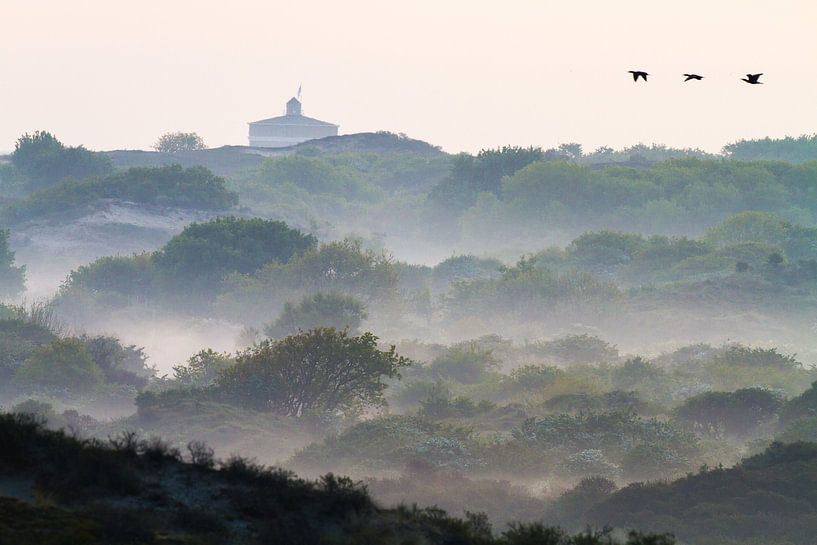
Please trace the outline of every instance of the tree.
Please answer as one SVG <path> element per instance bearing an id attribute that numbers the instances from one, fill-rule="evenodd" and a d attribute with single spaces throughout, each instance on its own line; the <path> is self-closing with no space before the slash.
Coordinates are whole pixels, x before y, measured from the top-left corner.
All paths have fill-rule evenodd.
<path id="1" fill-rule="evenodd" d="M 356 332 L 362 321 L 367 317 L 364 304 L 353 297 L 333 292 L 327 293 L 318 293 L 303 298 L 299 304 L 286 303 L 283 311 L 277 320 L 265 328 L 265 332 L 269 337 L 278 338 L 296 333 L 300 330 L 308 330 L 320 327 L 328 327 Z"/>
<path id="2" fill-rule="evenodd" d="M 28 178 L 31 188 L 38 189 L 52 185 L 67 177 L 71 177 L 79 179 L 107 174 L 113 171 L 112 161 L 103 154 L 90 151 L 82 146 L 74 147 L 67 147 L 50 133 L 43 131 L 37 131 L 33 134 L 25 134 L 18 139 L 11 157 L 13 165 Z"/>
<path id="3" fill-rule="evenodd" d="M 26 270 L 25 266 L 18 267 L 14 265 L 15 261 L 15 254 L 11 249 L 9 245 L 9 230 L 0 230 L 0 297 L 12 297 L 25 290 L 25 274 Z"/>
<path id="4" fill-rule="evenodd" d="M 721 247 L 744 242 L 760 242 L 774 245 L 783 243 L 786 239 L 788 225 L 786 223 L 773 215 L 760 212 L 747 211 L 739 213 L 729 217 L 721 223 L 709 229 L 706 234 L 706 239 L 715 245 Z"/>
<path id="5" fill-rule="evenodd" d="M 490 192 L 496 195 L 501 194 L 503 177 L 512 175 L 529 164 L 542 159 L 544 155 L 542 149 L 532 147 L 526 148 L 507 146 L 498 149 L 481 151 L 475 156 L 464 153 L 454 156 L 450 176 L 438 184 L 428 196 L 431 201 L 450 209 L 461 211 L 473 205 L 479 192 Z"/>
<path id="6" fill-rule="evenodd" d="M 171 132 L 162 135 L 153 146 L 154 151 L 165 153 L 176 153 L 180 152 L 202 150 L 206 148 L 204 141 L 199 135 L 194 132 L 187 133 L 183 132 Z"/>
<path id="7" fill-rule="evenodd" d="M 227 354 L 215 352 L 211 349 L 206 349 L 195 354 L 189 358 L 186 365 L 173 366 L 174 378 L 180 386 L 201 388 L 208 387 L 214 384 L 221 373 L 235 364 L 235 359 Z"/>
<path id="8" fill-rule="evenodd" d="M 307 332 L 302 332 L 279 341 L 264 341 L 240 354 L 235 365 L 221 373 L 216 382 L 216 392 L 232 402 L 260 410 L 269 410 L 283 415 L 299 417 L 309 414 L 357 412 L 366 407 L 383 403 L 383 393 L 386 387 L 382 379 L 398 377 L 400 368 L 410 365 L 410 360 L 397 355 L 394 346 L 384 352 L 377 347 L 377 337 L 368 332 L 354 338 L 346 332 L 328 328 L 320 328 Z"/>
<path id="9" fill-rule="evenodd" d="M 475 384 L 483 381 L 488 373 L 497 369 L 499 364 L 498 360 L 493 356 L 492 351 L 481 348 L 476 342 L 465 342 L 454 345 L 443 355 L 435 359 L 431 365 L 432 372 L 443 378 L 451 379 L 464 384 Z"/>
<path id="10" fill-rule="evenodd" d="M 77 338 L 58 339 L 47 345 L 36 350 L 17 371 L 15 378 L 19 383 L 34 386 L 46 386 L 80 392 L 87 392 L 102 384 L 103 380 L 103 373 L 86 349 L 84 343 Z"/>
<path id="11" fill-rule="evenodd" d="M 251 274 L 270 262 L 285 262 L 295 255 L 314 247 L 316 243 L 315 237 L 290 228 L 284 222 L 259 219 L 243 219 L 232 217 L 223 217 L 207 222 L 188 225 L 181 233 L 173 238 L 159 251 L 154 254 L 154 263 L 165 292 L 182 296 L 187 304 L 195 306 L 201 302 L 213 299 L 218 292 L 222 279 L 229 273 Z"/>
<path id="12" fill-rule="evenodd" d="M 760 388 L 748 388 L 730 392 L 706 392 L 686 400 L 675 412 L 676 418 L 693 430 L 718 437 L 725 434 L 740 437 L 748 435 L 758 426 L 774 417 L 782 406 L 782 399 L 776 394 Z"/>
<path id="13" fill-rule="evenodd" d="M 96 365 L 100 368 L 105 378 L 105 382 L 129 385 L 138 388 L 142 388 L 147 385 L 148 379 L 154 375 L 154 370 L 146 365 L 147 357 L 142 349 L 133 345 L 124 346 L 116 337 L 101 335 L 91 337 L 84 335 L 79 338 L 84 344 L 87 351 Z"/>

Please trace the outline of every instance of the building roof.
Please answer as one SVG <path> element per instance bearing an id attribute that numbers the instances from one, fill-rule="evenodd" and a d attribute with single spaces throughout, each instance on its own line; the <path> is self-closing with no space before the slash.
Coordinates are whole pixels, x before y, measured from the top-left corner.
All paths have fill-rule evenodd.
<path id="1" fill-rule="evenodd" d="M 248 123 L 251 125 L 276 125 L 280 126 L 284 125 L 303 126 L 313 126 L 338 127 L 338 125 L 301 115 L 285 115 L 252 122 Z"/>

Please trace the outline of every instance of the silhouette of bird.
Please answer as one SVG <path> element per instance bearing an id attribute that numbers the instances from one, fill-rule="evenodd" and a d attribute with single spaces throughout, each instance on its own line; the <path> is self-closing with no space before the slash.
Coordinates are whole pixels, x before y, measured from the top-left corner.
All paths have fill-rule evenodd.
<path id="1" fill-rule="evenodd" d="M 748 74 L 747 73 L 746 78 L 740 78 L 745 82 L 751 84 L 761 84 L 763 83 L 759 81 L 760 76 L 764 75 L 761 73 L 757 73 L 759 74 Z"/>
<path id="2" fill-rule="evenodd" d="M 699 81 L 703 79 L 703 76 L 702 76 L 695 74 L 683 74 L 685 77 L 684 83 L 685 82 L 692 80 L 697 80 Z"/>
<path id="3" fill-rule="evenodd" d="M 638 82 L 639 77 L 643 78 L 645 82 L 647 81 L 647 77 L 649 74 L 643 71 L 634 71 L 630 70 L 632 71 L 627 71 L 632 74 L 634 82 Z"/>

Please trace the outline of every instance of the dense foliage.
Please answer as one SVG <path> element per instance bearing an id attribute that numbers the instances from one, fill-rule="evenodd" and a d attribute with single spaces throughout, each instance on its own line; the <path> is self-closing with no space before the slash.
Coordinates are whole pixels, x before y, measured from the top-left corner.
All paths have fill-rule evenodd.
<path id="1" fill-rule="evenodd" d="M 757 140 L 742 140 L 726 145 L 723 150 L 726 155 L 732 159 L 747 161 L 767 160 L 784 161 L 792 163 L 799 163 L 813 161 L 817 161 L 817 134 L 799 136 L 795 137 L 787 137 L 780 139 L 772 139 L 768 137 Z"/>
<path id="2" fill-rule="evenodd" d="M 266 326 L 264 331 L 270 338 L 278 338 L 304 331 L 317 328 L 332 328 L 338 330 L 347 330 L 353 333 L 357 331 L 361 323 L 366 317 L 365 308 L 363 304 L 353 297 L 332 292 L 328 293 L 319 292 L 301 300 L 299 304 L 286 303 L 282 312 L 275 322 Z"/>
<path id="3" fill-rule="evenodd" d="M 0 298 L 12 297 L 25 290 L 25 266 L 15 266 L 15 254 L 9 246 L 9 230 L 0 230 Z"/>
<path id="4" fill-rule="evenodd" d="M 226 188 L 226 181 L 203 167 L 193 167 L 185 169 L 178 165 L 162 167 L 137 167 L 100 177 L 67 180 L 40 191 L 13 205 L 7 207 L 3 212 L 4 222 L 12 223 L 52 216 L 80 216 L 96 209 L 111 199 L 149 205 L 212 210 L 226 210 L 237 203 L 237 196 Z"/>
<path id="5" fill-rule="evenodd" d="M 206 147 L 203 139 L 197 133 L 173 132 L 163 134 L 152 147 L 155 151 L 163 153 L 176 153 L 184 151 L 193 151 L 205 149 Z"/>
<path id="6" fill-rule="evenodd" d="M 37 131 L 32 134 L 25 134 L 17 140 L 11 159 L 15 167 L 28 178 L 30 189 L 39 189 L 53 185 L 65 178 L 83 179 L 89 177 L 109 174 L 113 169 L 111 161 L 103 154 L 91 152 L 82 146 L 74 147 L 67 147 L 50 133 L 43 131 Z"/>
<path id="7" fill-rule="evenodd" d="M 258 219 L 240 219 L 233 217 L 226 217 L 199 224 L 195 223 L 186 227 L 183 232 L 172 239 L 152 257 L 164 292 L 183 297 L 191 297 L 195 300 L 207 300 L 214 297 L 223 278 L 229 273 L 250 274 L 269 263 L 284 262 L 316 245 L 315 238 L 290 228 L 285 223 Z"/>
<path id="8" fill-rule="evenodd" d="M 223 279 L 231 273 L 249 274 L 269 263 L 284 262 L 316 245 L 315 238 L 276 221 L 222 217 L 207 222 L 191 224 L 156 252 L 126 257 L 104 257 L 71 272 L 61 289 L 61 304 L 66 307 L 87 305 L 86 295 L 101 305 L 114 306 L 148 302 L 155 304 L 174 305 L 178 308 L 193 310 L 200 309 L 217 296 Z"/>
<path id="9" fill-rule="evenodd" d="M 400 368 L 409 365 L 410 361 L 396 354 L 394 346 L 385 352 L 377 348 L 377 338 L 369 333 L 354 337 L 343 331 L 321 328 L 287 337 L 280 341 L 265 341 L 238 355 L 235 364 L 224 371 L 216 381 L 216 394 L 239 404 L 259 409 L 264 409 L 288 416 L 302 416 L 310 414 L 354 413 L 370 406 L 381 404 L 386 386 L 384 379 L 397 376 Z"/>

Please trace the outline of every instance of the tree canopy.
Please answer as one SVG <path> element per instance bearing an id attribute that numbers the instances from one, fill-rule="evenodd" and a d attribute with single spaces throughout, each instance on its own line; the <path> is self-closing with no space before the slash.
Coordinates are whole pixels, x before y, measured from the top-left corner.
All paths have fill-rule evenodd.
<path id="1" fill-rule="evenodd" d="M 111 161 L 103 154 L 92 152 L 82 146 L 72 147 L 67 147 L 48 131 L 37 131 L 32 134 L 25 134 L 18 139 L 15 145 L 15 149 L 11 156 L 12 162 L 29 180 L 31 188 L 38 189 L 52 185 L 65 178 L 69 177 L 79 179 L 108 174 L 113 170 Z"/>
<path id="2" fill-rule="evenodd" d="M 153 146 L 153 149 L 158 152 L 169 153 L 176 153 L 186 151 L 193 151 L 205 149 L 204 139 L 194 132 L 170 132 L 162 135 Z"/>
<path id="3" fill-rule="evenodd" d="M 383 379 L 397 376 L 400 369 L 410 364 L 409 360 L 398 355 L 393 346 L 386 351 L 378 349 L 376 337 L 369 332 L 356 337 L 330 328 L 320 328 L 311 331 L 298 333 L 279 341 L 266 341 L 240 354 L 236 360 L 236 364 L 223 372 L 216 381 L 216 391 L 239 404 L 262 410 L 270 410 L 279 414 L 298 417 L 317 413 L 356 412 L 368 406 L 381 404 L 386 385 Z"/>

